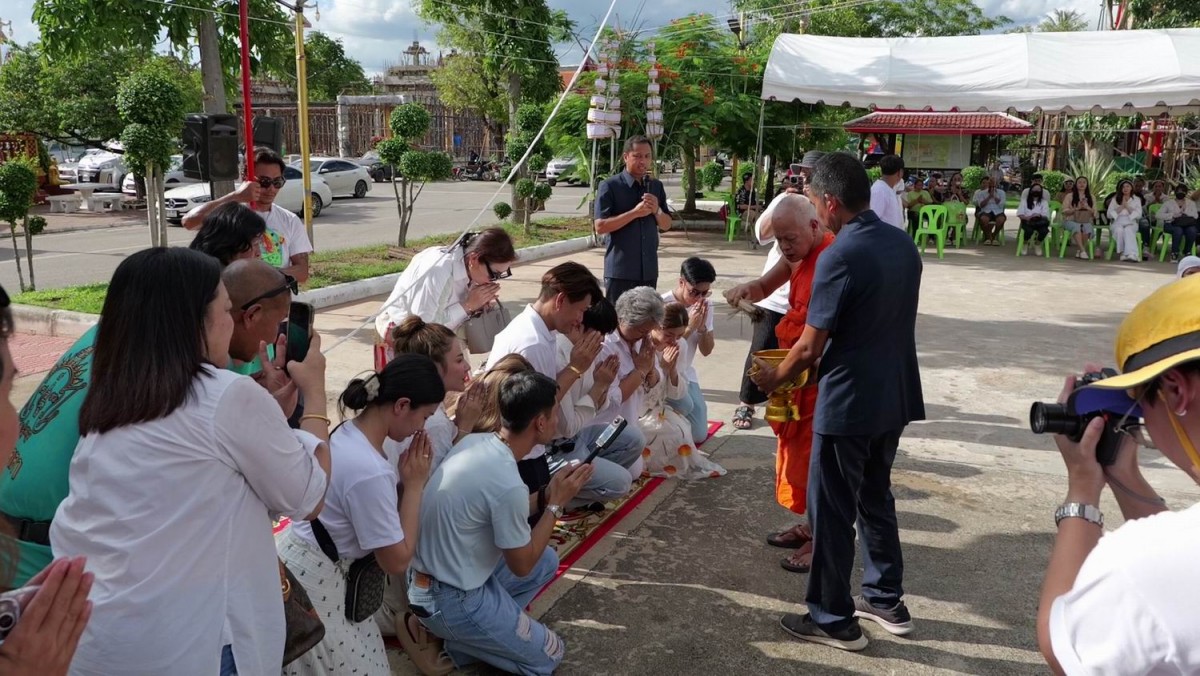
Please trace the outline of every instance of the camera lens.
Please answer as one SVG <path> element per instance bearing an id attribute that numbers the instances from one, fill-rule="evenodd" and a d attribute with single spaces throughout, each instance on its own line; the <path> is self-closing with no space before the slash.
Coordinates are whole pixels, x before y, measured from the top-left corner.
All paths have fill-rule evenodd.
<path id="1" fill-rule="evenodd" d="M 1030 429 L 1037 434 L 1062 434 L 1068 436 L 1074 436 L 1082 432 L 1078 416 L 1071 415 L 1064 404 L 1033 402 L 1030 411 Z"/>

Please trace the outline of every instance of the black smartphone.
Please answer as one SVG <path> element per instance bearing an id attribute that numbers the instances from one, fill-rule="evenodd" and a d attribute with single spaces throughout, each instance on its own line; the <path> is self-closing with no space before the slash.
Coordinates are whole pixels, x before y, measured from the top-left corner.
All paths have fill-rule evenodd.
<path id="1" fill-rule="evenodd" d="M 286 330 L 287 340 L 287 361 L 305 361 L 309 348 L 313 329 L 314 311 L 311 304 L 299 302 L 291 302 Z"/>
<path id="2" fill-rule="evenodd" d="M 590 464 L 600 453 L 608 448 L 614 443 L 616 439 L 627 426 L 627 420 L 618 415 L 591 445 L 591 450 L 584 462 Z"/>

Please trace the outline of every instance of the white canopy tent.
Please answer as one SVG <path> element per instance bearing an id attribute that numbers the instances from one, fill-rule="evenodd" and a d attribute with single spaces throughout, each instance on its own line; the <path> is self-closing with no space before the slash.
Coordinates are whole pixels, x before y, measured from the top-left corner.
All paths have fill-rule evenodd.
<path id="1" fill-rule="evenodd" d="M 1178 29 L 1060 33 L 1036 33 L 924 38 L 850 38 L 785 34 L 777 38 L 766 66 L 762 95 L 765 100 L 916 110 L 1009 111 L 1154 113 L 1200 110 L 1200 29 Z"/>

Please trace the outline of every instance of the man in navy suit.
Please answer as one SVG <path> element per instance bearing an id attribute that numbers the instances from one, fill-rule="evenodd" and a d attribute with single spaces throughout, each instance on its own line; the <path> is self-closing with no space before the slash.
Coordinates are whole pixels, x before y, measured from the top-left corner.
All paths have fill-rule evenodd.
<path id="1" fill-rule="evenodd" d="M 817 261 L 805 329 L 778 369 L 763 368 L 754 380 L 766 393 L 813 366 L 818 361 L 819 392 L 813 420 L 814 435 L 807 500 L 814 545 L 806 598 L 809 615 L 787 614 L 780 620 L 784 629 L 797 638 L 846 650 L 860 651 L 868 645 L 857 619 L 869 619 L 897 636 L 913 631 L 912 619 L 902 599 L 903 563 L 890 476 L 900 437 L 907 423 L 925 418 L 915 343 L 915 331 L 922 262 L 906 232 L 880 220 L 869 208 L 870 181 L 860 161 L 847 153 L 831 153 L 817 162 L 806 190 L 822 222 L 838 236 Z M 850 580 L 853 565 L 856 521 L 865 568 L 861 596 L 851 595 Z"/>

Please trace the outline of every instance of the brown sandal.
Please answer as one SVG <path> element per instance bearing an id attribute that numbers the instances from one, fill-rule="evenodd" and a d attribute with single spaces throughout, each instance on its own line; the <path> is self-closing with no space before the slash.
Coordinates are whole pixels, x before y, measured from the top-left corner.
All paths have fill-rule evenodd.
<path id="1" fill-rule="evenodd" d="M 424 676 L 446 676 L 455 670 L 454 664 L 442 650 L 442 641 L 427 631 L 414 614 L 410 612 L 404 614 L 403 627 L 404 631 L 398 632 L 397 637 L 410 660 Z"/>
<path id="2" fill-rule="evenodd" d="M 812 560 L 813 549 L 812 542 L 810 541 L 802 547 L 794 552 L 789 556 L 781 560 L 781 567 L 790 572 L 806 574 L 810 572 Z"/>
<path id="3" fill-rule="evenodd" d="M 766 540 L 769 545 L 780 548 L 799 549 L 812 540 L 812 535 L 810 527 L 807 523 L 801 522 L 792 528 L 781 532 L 769 535 Z"/>

